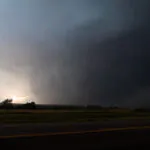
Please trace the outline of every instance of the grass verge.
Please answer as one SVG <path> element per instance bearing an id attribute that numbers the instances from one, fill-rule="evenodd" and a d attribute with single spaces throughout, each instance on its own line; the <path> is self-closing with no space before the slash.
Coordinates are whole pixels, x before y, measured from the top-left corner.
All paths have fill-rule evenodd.
<path id="1" fill-rule="evenodd" d="M 0 123 L 49 123 L 76 122 L 96 122 L 104 120 L 111 120 L 130 119 L 150 119 L 150 113 L 148 112 L 136 112 L 132 111 L 112 110 L 108 110 L 94 111 L 96 110 L 86 111 L 80 110 L 76 111 L 72 111 L 60 110 L 62 111 L 56 110 L 13 110 L 0 110 Z"/>

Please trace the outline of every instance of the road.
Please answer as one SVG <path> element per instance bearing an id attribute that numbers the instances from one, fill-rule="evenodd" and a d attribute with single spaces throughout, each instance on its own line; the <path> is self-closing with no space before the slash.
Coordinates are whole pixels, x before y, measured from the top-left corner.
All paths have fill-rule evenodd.
<path id="1" fill-rule="evenodd" d="M 67 130 L 67 125 L 59 125 L 63 127 L 61 128 L 57 124 L 55 127 L 55 131 L 53 125 L 41 125 L 35 125 L 32 132 L 29 132 L 29 128 L 31 125 L 15 125 L 3 126 L 3 129 L 10 128 L 6 133 L 4 130 L 0 136 L 0 145 L 6 148 L 25 149 L 52 149 L 50 148 L 57 149 L 87 149 L 85 150 L 92 149 L 90 150 L 97 149 L 128 149 L 139 148 L 143 150 L 145 148 L 149 149 L 150 145 L 150 121 L 120 121 L 118 122 L 110 122 L 83 124 L 77 124 L 69 125 Z M 17 127 L 19 132 L 19 126 L 21 130 L 27 127 L 28 131 L 14 134 L 15 133 L 11 132 L 9 130 L 13 128 L 15 129 Z M 40 130 L 40 126 L 41 126 L 41 130 L 35 133 L 35 128 L 37 131 L 37 126 Z M 42 129 L 45 126 L 45 130 L 42 131 Z M 56 127 L 58 129 L 56 132 Z M 8 131 L 11 133 L 8 134 Z"/>

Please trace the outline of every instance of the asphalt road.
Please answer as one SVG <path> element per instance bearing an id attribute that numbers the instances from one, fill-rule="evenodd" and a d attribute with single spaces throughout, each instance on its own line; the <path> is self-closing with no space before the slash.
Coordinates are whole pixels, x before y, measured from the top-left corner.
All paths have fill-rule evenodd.
<path id="1" fill-rule="evenodd" d="M 53 124 L 55 123 L 49 124 L 50 123 L 46 124 L 0 124 L 0 138 L 4 136 L 14 135 L 31 134 L 31 135 L 37 133 L 35 134 L 46 133 L 52 133 L 69 132 L 84 131 L 105 129 L 110 128 L 125 128 L 139 126 L 150 126 L 150 120 L 112 120 L 113 121 L 108 120 L 107 121 L 103 121 L 95 123 L 94 122 L 88 123 L 63 123 Z"/>
<path id="2" fill-rule="evenodd" d="M 149 149 L 150 145 L 150 130 L 144 129 L 140 130 L 134 130 L 116 131 L 108 132 L 94 133 L 82 134 L 62 135 L 55 135 L 51 136 L 33 137 L 15 138 L 5 139 L 1 139 L 0 142 L 1 147 L 7 148 L 10 149 L 17 149 L 21 150 L 28 149 L 62 149 L 77 150 L 84 149 L 88 150 L 99 149 L 101 150 L 106 149 L 111 149 L 109 150 L 116 149 L 120 149 L 122 150 L 127 149 L 125 150 L 137 148 L 144 150 L 142 149 Z"/>
<path id="3" fill-rule="evenodd" d="M 120 122 L 109 122 L 84 124 L 77 124 L 69 125 L 67 131 L 67 125 L 55 125 L 55 131 L 53 125 L 16 125 L 6 125 L 0 128 L 6 129 L 7 128 L 10 130 L 0 132 L 0 146 L 5 148 L 12 148 L 21 150 L 26 149 L 66 149 L 70 149 L 68 150 L 75 149 L 84 149 L 88 150 L 99 149 L 126 149 L 132 149 L 137 148 L 142 149 L 150 149 L 150 126 L 149 121 L 127 121 L 123 122 L 119 121 Z M 18 131 L 24 131 L 20 129 L 27 128 L 26 132 L 16 132 L 16 126 L 18 129 Z M 33 131 L 29 133 L 30 126 L 33 126 Z M 41 126 L 41 130 L 39 132 L 37 129 Z M 10 132 L 13 128 L 15 131 Z M 38 131 L 35 133 L 36 130 Z"/>

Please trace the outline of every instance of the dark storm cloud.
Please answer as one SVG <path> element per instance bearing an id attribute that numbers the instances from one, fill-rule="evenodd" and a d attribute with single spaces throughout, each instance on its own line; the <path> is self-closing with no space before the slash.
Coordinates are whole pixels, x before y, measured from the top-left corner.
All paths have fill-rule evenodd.
<path id="1" fill-rule="evenodd" d="M 93 103 L 112 104 L 119 104 L 119 105 L 128 103 L 133 104 L 133 101 L 129 102 L 127 98 L 134 97 L 140 89 L 144 89 L 148 87 L 150 83 L 149 76 L 150 74 L 149 69 L 150 65 L 149 56 L 150 56 L 149 49 L 150 48 L 149 41 L 149 31 L 145 29 L 137 28 L 139 29 L 132 30 L 128 32 L 119 34 L 118 36 L 107 39 L 101 42 L 94 41 L 96 40 L 92 40 L 88 45 L 86 53 L 82 56 L 82 60 L 88 58 L 85 66 L 84 71 L 86 75 L 86 78 L 84 78 L 84 84 L 83 89 L 84 93 L 83 98 L 87 94 L 90 102 Z M 134 100 L 134 105 L 136 105 L 136 100 Z M 141 101 L 143 100 L 141 96 Z"/>
<path id="2" fill-rule="evenodd" d="M 13 52 L 11 56 L 11 61 L 6 61 L 2 58 L 2 68 L 8 70 L 12 69 L 20 73 L 20 72 L 26 75 L 26 79 L 30 82 L 30 93 L 38 103 L 79 104 L 89 104 L 112 105 L 135 106 L 143 106 L 149 104 L 149 90 L 150 82 L 149 78 L 150 74 L 149 71 L 150 63 L 149 59 L 150 55 L 149 50 L 150 32 L 149 27 L 150 23 L 149 14 L 150 3 L 149 0 L 94 0 L 85 0 L 75 1 L 71 0 L 57 1 L 33 1 L 35 0 L 29 1 L 16 1 L 13 4 L 14 7 L 5 12 L 5 16 L 15 19 L 10 24 L 7 18 L 3 18 L 3 23 L 1 29 L 10 26 L 1 33 L 4 35 L 5 42 L 13 46 Z M 10 66 L 12 63 L 12 55 L 14 59 L 14 67 Z M 1 49 L 1 53 L 7 55 Z M 14 16 L 9 15 L 11 11 Z M 4 17 L 4 13 L 0 14 Z M 142 99 L 143 95 L 146 98 Z"/>

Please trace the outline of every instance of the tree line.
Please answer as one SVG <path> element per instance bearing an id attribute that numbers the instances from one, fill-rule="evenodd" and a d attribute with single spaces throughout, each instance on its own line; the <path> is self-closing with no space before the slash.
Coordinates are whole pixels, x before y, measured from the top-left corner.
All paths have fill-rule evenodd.
<path id="1" fill-rule="evenodd" d="M 28 102 L 24 104 L 14 105 L 16 104 L 14 104 L 12 99 L 7 99 L 3 100 L 0 104 L 0 109 L 36 109 L 36 103 L 32 101 L 33 102 Z"/>

